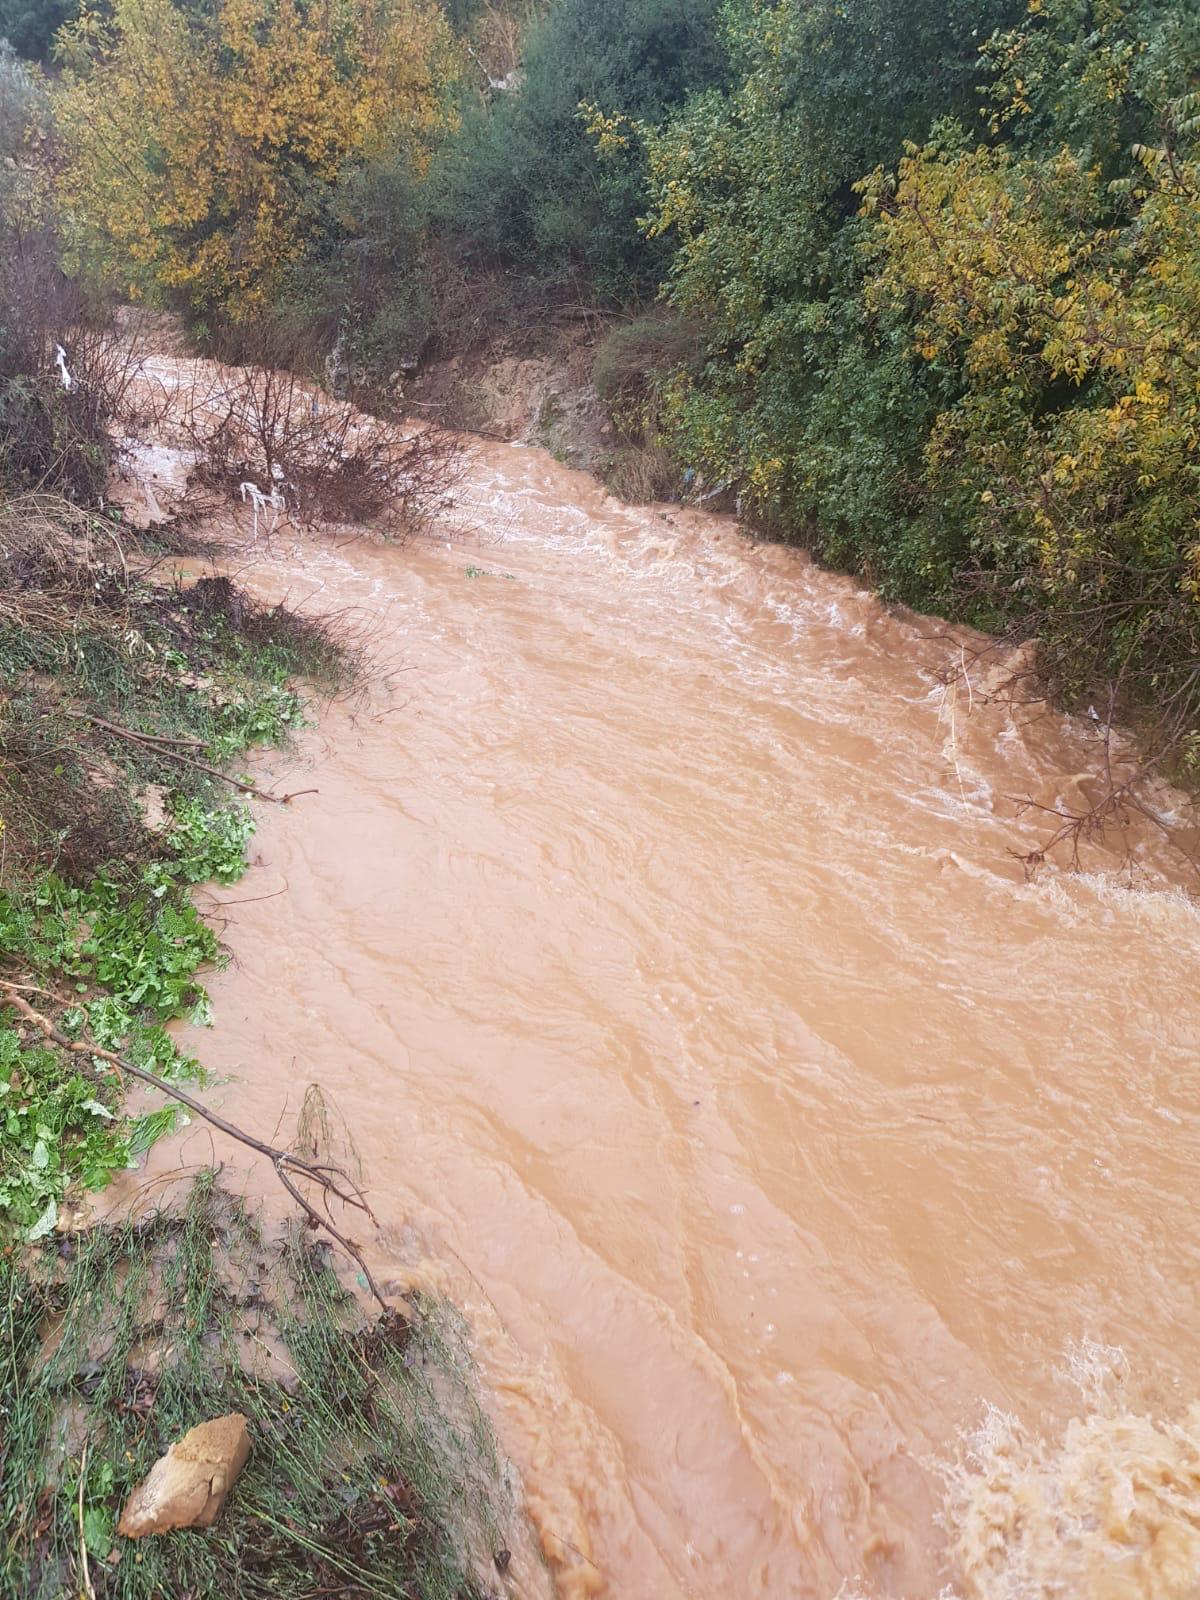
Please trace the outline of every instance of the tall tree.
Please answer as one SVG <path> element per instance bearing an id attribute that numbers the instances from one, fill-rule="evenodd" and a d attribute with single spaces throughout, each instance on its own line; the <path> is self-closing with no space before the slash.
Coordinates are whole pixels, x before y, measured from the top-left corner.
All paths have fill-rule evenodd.
<path id="1" fill-rule="evenodd" d="M 723 79 L 726 64 L 714 23 L 720 0 L 558 0 L 534 26 L 527 42 L 521 82 L 503 93 L 473 98 L 465 108 L 462 132 L 446 151 L 433 203 L 436 226 L 456 240 L 460 251 L 481 264 L 510 266 L 549 283 L 569 283 L 618 300 L 637 288 L 651 293 L 667 257 L 640 233 L 637 220 L 645 204 L 645 165 L 640 155 L 623 164 L 599 162 L 582 107 L 590 105 L 658 122 L 690 93 Z"/>
<path id="2" fill-rule="evenodd" d="M 0 0 L 0 40 L 7 40 L 17 54 L 29 60 L 45 63 L 50 59 L 56 32 L 66 22 L 78 15 L 78 0 Z"/>
<path id="3" fill-rule="evenodd" d="M 319 225 L 324 197 L 348 162 L 384 149 L 404 149 L 419 168 L 450 118 L 448 90 L 461 65 L 442 11 L 430 0 L 216 0 L 212 5 L 182 0 L 116 0 L 110 21 L 84 17 L 74 30 L 71 69 L 55 103 L 70 158 L 62 184 L 79 254 L 105 267 L 117 285 L 132 292 L 173 294 L 200 311 L 217 304 L 237 312 L 261 304 Z"/>

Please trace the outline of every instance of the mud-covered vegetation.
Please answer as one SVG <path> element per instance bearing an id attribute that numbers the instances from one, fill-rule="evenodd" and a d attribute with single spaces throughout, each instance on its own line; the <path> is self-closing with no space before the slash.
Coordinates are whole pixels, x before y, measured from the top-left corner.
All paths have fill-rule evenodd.
<path id="1" fill-rule="evenodd" d="M 509 1558 L 493 1494 L 497 1467 L 490 1432 L 471 1395 L 461 1337 L 444 1309 L 418 1303 L 408 1313 L 369 1320 L 336 1275 L 324 1249 L 298 1230 L 278 1242 L 267 1240 L 244 1207 L 204 1175 L 175 1205 L 0 1261 L 0 1315 L 6 1359 L 0 1365 L 0 1489 L 5 1535 L 0 1551 L 0 1593 L 26 1600 L 56 1600 L 67 1593 L 107 1600 L 209 1595 L 304 1600 L 319 1594 L 351 1600 L 467 1600 L 484 1595 Z M 203 1536 L 185 1530 L 135 1542 L 115 1536 L 121 1507 L 158 1456 L 195 1423 L 233 1411 L 248 1418 L 251 1457 L 217 1526 Z"/>

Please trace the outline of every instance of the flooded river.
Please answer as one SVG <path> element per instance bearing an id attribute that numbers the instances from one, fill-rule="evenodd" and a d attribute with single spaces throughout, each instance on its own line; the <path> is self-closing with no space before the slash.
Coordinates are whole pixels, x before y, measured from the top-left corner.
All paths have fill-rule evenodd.
<path id="1" fill-rule="evenodd" d="M 1146 839 L 1132 841 L 1145 883 L 1129 893 L 1119 854 L 1092 853 L 1081 876 L 1048 866 L 1030 883 L 1017 859 L 1049 831 L 1014 800 L 1075 801 L 1097 754 L 1090 725 L 985 701 L 985 667 L 948 692 L 938 675 L 961 656 L 933 623 L 890 615 L 857 586 L 697 512 L 626 508 L 537 449 L 475 446 L 449 536 L 397 549 L 276 532 L 250 560 L 249 581 L 319 611 L 346 610 L 372 630 L 377 675 L 363 697 L 330 706 L 291 754 L 266 758 L 265 777 L 320 792 L 259 813 L 252 871 L 220 900 L 234 964 L 211 981 L 216 1027 L 189 1040 L 229 1082 L 213 1094 L 228 1114 L 268 1134 L 315 1081 L 351 1131 L 384 1233 L 370 1247 L 387 1277 L 423 1274 L 457 1298 L 472 1325 L 482 1384 L 562 1596 L 638 1600 L 1055 1595 L 1176 1600 L 1200 1594 L 1200 1459 L 1197 1177 L 1200 919 Z M 155 1157 L 159 1165 L 210 1159 L 210 1134 L 197 1127 Z"/>

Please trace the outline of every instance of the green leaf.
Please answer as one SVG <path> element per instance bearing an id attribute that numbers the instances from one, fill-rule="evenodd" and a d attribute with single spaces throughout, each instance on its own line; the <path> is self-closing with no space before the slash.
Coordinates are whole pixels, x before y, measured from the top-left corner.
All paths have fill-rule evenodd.
<path id="1" fill-rule="evenodd" d="M 36 1242 L 46 1236 L 55 1228 L 58 1218 L 58 1206 L 55 1200 L 51 1199 L 39 1217 L 26 1233 L 26 1239 L 30 1242 Z"/>
<path id="2" fill-rule="evenodd" d="M 113 1528 L 112 1515 L 105 1507 L 92 1505 L 85 1508 L 83 1515 L 83 1531 L 84 1541 L 90 1554 L 99 1560 L 106 1560 L 113 1543 Z"/>

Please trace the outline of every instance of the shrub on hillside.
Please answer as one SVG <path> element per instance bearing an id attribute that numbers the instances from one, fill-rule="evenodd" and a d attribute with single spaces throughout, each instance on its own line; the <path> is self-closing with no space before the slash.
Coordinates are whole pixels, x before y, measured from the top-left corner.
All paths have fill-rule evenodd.
<path id="1" fill-rule="evenodd" d="M 674 244 L 669 300 L 707 325 L 707 356 L 668 388 L 662 423 L 680 460 L 740 488 L 744 505 L 768 529 L 811 543 L 824 558 L 864 572 L 893 596 L 1040 639 L 1042 673 L 1069 703 L 1141 710 L 1156 754 L 1200 760 L 1200 570 L 1197 541 L 1200 430 L 1195 329 L 1200 318 L 1200 21 L 1191 5 L 1143 0 L 1092 8 L 1067 0 L 1012 7 L 1003 0 L 921 0 L 901 13 L 877 0 L 849 9 L 830 0 L 781 2 L 726 14 L 744 79 L 730 96 L 697 96 L 649 141 L 652 234 Z"/>
<path id="2" fill-rule="evenodd" d="M 586 104 L 657 122 L 690 93 L 722 80 L 726 63 L 714 27 L 719 0 L 559 0 L 533 28 L 526 44 L 520 88 L 468 100 L 459 133 L 450 141 L 431 172 L 430 209 L 436 231 L 477 267 L 512 266 L 551 289 L 622 300 L 639 290 L 652 289 L 666 263 L 666 252 L 640 234 L 636 221 L 645 204 L 645 165 L 639 151 L 620 167 L 599 162 L 580 107 Z"/>
<path id="3" fill-rule="evenodd" d="M 597 349 L 593 364 L 593 381 L 600 397 L 610 412 L 642 395 L 658 380 L 694 363 L 703 348 L 702 331 L 695 321 L 660 306 L 648 312 L 614 325 L 607 333 Z"/>
<path id="4" fill-rule="evenodd" d="M 0 47 L 0 490 L 51 489 L 87 503 L 103 494 L 111 451 L 111 426 L 130 401 L 134 363 L 131 352 L 111 341 L 104 309 L 63 273 L 60 264 L 60 239 L 46 179 L 53 157 L 49 107 L 40 78 Z"/>

